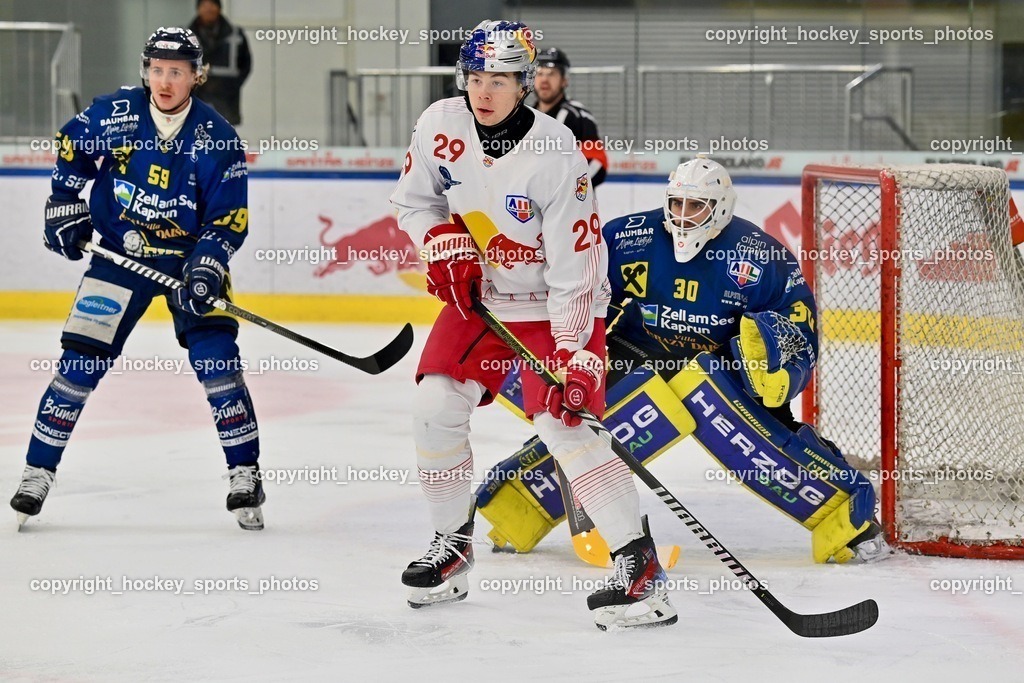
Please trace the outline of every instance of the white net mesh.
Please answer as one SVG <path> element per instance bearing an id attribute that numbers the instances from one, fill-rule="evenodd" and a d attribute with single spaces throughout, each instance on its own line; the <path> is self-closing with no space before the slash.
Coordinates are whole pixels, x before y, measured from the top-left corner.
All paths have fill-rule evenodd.
<path id="1" fill-rule="evenodd" d="M 821 335 L 817 385 L 818 423 L 822 434 L 836 442 L 856 467 L 896 479 L 896 521 L 901 540 L 912 542 L 949 538 L 951 542 L 1024 544 L 1024 328 L 1024 270 L 1011 241 L 1008 216 L 1009 189 L 1005 174 L 997 169 L 958 165 L 926 165 L 890 169 L 897 184 L 897 254 L 881 254 L 881 190 L 877 184 L 820 180 L 816 189 L 816 245 L 804 245 L 824 252 L 813 255 Z M 879 473 L 881 449 L 881 358 L 880 354 L 881 262 L 885 257 L 898 258 L 902 270 L 898 288 L 898 328 L 897 470 Z"/>

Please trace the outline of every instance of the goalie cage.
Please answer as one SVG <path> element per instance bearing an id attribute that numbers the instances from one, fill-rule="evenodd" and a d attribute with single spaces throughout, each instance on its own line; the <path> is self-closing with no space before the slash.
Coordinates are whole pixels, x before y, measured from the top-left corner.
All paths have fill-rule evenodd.
<path id="1" fill-rule="evenodd" d="M 839 446 L 854 466 L 868 474 L 880 492 L 881 520 L 889 544 L 912 552 L 955 557 L 1024 559 L 1024 269 L 1015 245 L 1022 242 L 1020 221 L 1012 205 L 1006 173 L 999 169 L 955 164 L 875 168 L 812 165 L 805 168 L 802 181 L 803 271 L 818 301 L 821 351 L 813 380 L 803 394 L 803 417 Z"/>

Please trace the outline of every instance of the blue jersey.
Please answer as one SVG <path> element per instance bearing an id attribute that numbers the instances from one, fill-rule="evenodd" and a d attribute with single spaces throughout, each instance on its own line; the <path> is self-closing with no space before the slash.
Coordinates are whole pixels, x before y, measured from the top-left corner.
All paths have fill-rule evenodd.
<path id="1" fill-rule="evenodd" d="M 799 325 L 817 355 L 816 312 L 813 296 L 794 257 L 782 244 L 745 219 L 735 218 L 687 264 L 675 261 L 671 236 L 665 229 L 663 209 L 656 210 L 625 216 L 610 221 L 602 229 L 610 254 L 609 277 L 613 293 L 608 323 L 618 316 L 611 333 L 656 354 L 672 353 L 674 357 L 689 358 L 704 350 L 730 357 L 728 341 L 739 333 L 739 322 L 744 312 L 777 311 Z"/>
<path id="2" fill-rule="evenodd" d="M 247 173 L 244 149 L 234 129 L 208 105 L 194 98 L 182 128 L 172 141 L 160 141 L 145 90 L 140 87 L 124 87 L 112 94 L 99 97 L 83 112 L 75 116 L 58 133 L 59 153 L 52 176 L 52 194 L 65 198 L 76 198 L 88 180 L 95 180 L 89 197 L 92 222 L 107 246 L 132 256 L 159 258 L 188 256 L 202 233 L 213 230 L 231 247 L 230 253 L 240 247 L 248 232 Z"/>

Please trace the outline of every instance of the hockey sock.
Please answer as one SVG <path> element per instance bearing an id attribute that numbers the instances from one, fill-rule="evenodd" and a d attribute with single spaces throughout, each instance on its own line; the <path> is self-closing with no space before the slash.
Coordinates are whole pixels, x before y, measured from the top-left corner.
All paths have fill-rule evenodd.
<path id="1" fill-rule="evenodd" d="M 241 372 L 235 372 L 221 377 L 203 380 L 203 384 L 229 468 L 239 465 L 253 465 L 258 461 L 259 452 L 258 427 L 251 398 Z"/>
<path id="2" fill-rule="evenodd" d="M 473 465 L 473 459 L 469 441 L 469 416 L 483 394 L 483 387 L 475 381 L 459 382 L 443 375 L 429 374 L 424 376 L 417 387 L 414 409 L 414 434 L 417 452 L 418 474 L 422 490 L 428 502 L 431 520 L 436 531 L 443 533 L 452 533 L 466 523 L 470 506 Z"/>
<path id="3" fill-rule="evenodd" d="M 205 390 L 228 467 L 257 464 L 259 455 L 258 427 L 251 397 L 245 384 L 242 364 L 235 338 L 235 330 L 221 327 L 192 329 L 184 335 L 190 362 Z"/>
<path id="4" fill-rule="evenodd" d="M 533 416 L 538 433 L 556 459 L 569 480 L 572 493 L 578 500 L 612 550 L 617 549 L 643 536 L 639 510 L 639 496 L 628 467 L 616 456 L 602 439 L 594 434 L 585 426 L 567 427 L 546 413 Z"/>
<path id="5" fill-rule="evenodd" d="M 65 350 L 60 358 L 58 373 L 47 388 L 40 402 L 26 457 L 27 465 L 56 470 L 69 439 L 89 395 L 112 364 L 113 360 L 86 355 L 74 350 Z"/>

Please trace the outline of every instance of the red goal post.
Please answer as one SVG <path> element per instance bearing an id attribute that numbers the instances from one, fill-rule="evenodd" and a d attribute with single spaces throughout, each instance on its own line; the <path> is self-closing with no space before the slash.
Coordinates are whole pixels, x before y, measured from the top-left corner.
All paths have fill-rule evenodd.
<path id="1" fill-rule="evenodd" d="M 802 180 L 802 268 L 818 302 L 820 347 L 817 370 L 802 396 L 803 419 L 837 444 L 853 465 L 869 474 L 880 491 L 881 521 L 890 544 L 922 554 L 962 557 L 1024 559 L 1024 265 L 1015 246 L 1024 242 L 1024 230 L 1012 206 L 1007 177 L 1001 169 L 955 164 L 896 167 L 806 166 Z"/>

